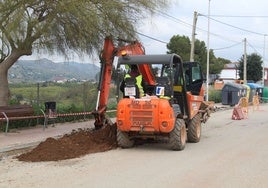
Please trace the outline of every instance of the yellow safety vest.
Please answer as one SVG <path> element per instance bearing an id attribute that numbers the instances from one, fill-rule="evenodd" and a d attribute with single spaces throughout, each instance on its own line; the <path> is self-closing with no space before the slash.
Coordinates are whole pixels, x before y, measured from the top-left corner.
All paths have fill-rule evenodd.
<path id="1" fill-rule="evenodd" d="M 135 77 L 137 86 L 138 86 L 140 94 L 140 97 L 144 96 L 144 91 L 142 85 L 142 75 L 137 75 L 139 76 Z M 125 75 L 125 80 L 126 78 L 130 78 L 132 77 L 128 74 Z"/>

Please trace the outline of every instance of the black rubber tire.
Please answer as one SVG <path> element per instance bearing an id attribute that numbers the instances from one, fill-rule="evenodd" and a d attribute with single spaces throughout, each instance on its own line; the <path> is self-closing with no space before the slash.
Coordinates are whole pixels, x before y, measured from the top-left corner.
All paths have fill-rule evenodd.
<path id="1" fill-rule="evenodd" d="M 169 141 L 170 149 L 177 151 L 183 150 L 185 148 L 187 137 L 187 133 L 185 123 L 183 119 L 178 119 L 180 118 L 176 119 L 176 123 L 172 132 L 170 132 L 170 136 Z"/>
<path id="2" fill-rule="evenodd" d="M 201 119 L 200 114 L 196 114 L 190 122 L 189 122 L 187 134 L 188 142 L 197 143 L 200 141 L 201 135 Z"/>
<path id="3" fill-rule="evenodd" d="M 119 130 L 118 128 L 117 131 L 117 142 L 118 146 L 120 146 L 122 148 L 129 148 L 133 147 L 134 144 L 134 140 L 130 140 L 128 134 Z"/>

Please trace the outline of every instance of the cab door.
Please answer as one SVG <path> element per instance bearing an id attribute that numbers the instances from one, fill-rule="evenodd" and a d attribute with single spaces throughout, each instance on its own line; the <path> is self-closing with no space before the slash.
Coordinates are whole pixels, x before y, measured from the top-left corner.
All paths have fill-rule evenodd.
<path id="1" fill-rule="evenodd" d="M 186 62 L 184 63 L 183 63 L 185 78 L 186 85 L 187 91 L 190 91 L 192 95 L 204 95 L 204 92 L 202 91 L 203 81 L 203 77 L 201 67 L 199 63 L 195 62 Z"/>

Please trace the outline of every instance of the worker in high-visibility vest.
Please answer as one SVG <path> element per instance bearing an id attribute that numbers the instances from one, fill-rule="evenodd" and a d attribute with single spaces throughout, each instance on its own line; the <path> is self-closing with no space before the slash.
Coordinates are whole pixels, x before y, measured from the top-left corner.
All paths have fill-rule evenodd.
<path id="1" fill-rule="evenodd" d="M 135 78 L 136 80 L 136 84 L 139 90 L 139 97 L 143 97 L 144 95 L 144 87 L 143 78 L 141 74 L 139 72 L 137 65 L 131 65 L 130 68 L 130 72 L 125 75 L 124 80 L 121 84 L 120 89 L 123 93 L 125 85 L 125 79 L 128 78 Z"/>

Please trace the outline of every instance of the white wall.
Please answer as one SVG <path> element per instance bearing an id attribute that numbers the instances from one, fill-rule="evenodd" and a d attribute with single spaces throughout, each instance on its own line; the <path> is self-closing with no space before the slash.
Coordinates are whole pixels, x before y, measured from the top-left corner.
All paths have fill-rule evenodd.
<path id="1" fill-rule="evenodd" d="M 239 76 L 235 74 L 239 72 L 234 69 L 224 69 L 221 71 L 220 78 L 223 79 L 238 79 L 239 77 Z"/>

